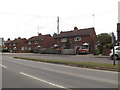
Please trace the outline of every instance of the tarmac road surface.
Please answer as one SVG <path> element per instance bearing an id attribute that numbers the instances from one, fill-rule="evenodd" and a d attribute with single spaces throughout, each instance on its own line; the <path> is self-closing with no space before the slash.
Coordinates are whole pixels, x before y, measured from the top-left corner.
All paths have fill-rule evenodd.
<path id="1" fill-rule="evenodd" d="M 62 65 L 54 64 L 39 62 L 24 60 L 12 58 L 11 56 L 7 55 L 3 55 L 2 60 L 2 64 L 1 62 L 0 67 L 2 67 L 2 87 L 5 88 L 66 88 L 64 89 L 73 88 L 118 88 L 118 74 L 117 72 L 109 71 L 105 71 L 92 69 L 80 68 L 68 66 Z"/>

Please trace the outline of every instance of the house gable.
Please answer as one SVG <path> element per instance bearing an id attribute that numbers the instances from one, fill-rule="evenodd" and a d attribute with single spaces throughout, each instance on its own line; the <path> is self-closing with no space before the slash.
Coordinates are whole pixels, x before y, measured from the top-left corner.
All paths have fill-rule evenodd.
<path id="1" fill-rule="evenodd" d="M 57 43 L 58 45 L 59 43 L 59 46 L 65 47 L 66 40 L 69 40 L 71 44 L 71 48 L 75 48 L 77 46 L 81 46 L 85 43 L 89 43 L 93 49 L 96 41 L 96 34 L 94 28 L 91 28 L 79 29 L 76 27 L 75 26 L 74 30 L 63 32 L 62 32 L 54 37 L 56 39 Z"/>

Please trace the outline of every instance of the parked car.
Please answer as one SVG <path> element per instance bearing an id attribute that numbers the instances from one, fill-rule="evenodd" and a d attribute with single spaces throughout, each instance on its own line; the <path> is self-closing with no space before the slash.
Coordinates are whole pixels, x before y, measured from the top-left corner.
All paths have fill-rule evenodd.
<path id="1" fill-rule="evenodd" d="M 115 57 L 116 61 L 118 59 L 120 59 L 120 46 L 116 46 L 114 47 L 115 51 Z M 113 50 L 112 48 L 110 55 L 111 59 L 113 59 Z"/>
<path id="2" fill-rule="evenodd" d="M 79 54 L 88 54 L 89 53 L 89 49 L 84 47 L 80 48 L 77 48 L 76 53 Z"/>

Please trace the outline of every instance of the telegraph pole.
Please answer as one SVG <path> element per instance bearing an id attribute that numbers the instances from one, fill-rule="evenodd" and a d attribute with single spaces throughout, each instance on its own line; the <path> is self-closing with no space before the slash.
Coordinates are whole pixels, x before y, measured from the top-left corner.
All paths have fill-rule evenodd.
<path id="1" fill-rule="evenodd" d="M 93 25 L 95 29 L 95 15 L 95 14 L 92 15 L 93 19 L 93 23 L 94 25 Z"/>
<path id="2" fill-rule="evenodd" d="M 57 17 L 57 34 L 59 34 L 59 17 Z"/>
<path id="3" fill-rule="evenodd" d="M 39 28 L 40 30 L 39 26 L 39 24 L 37 28 L 38 30 L 38 36 L 39 34 Z"/>
<path id="4" fill-rule="evenodd" d="M 115 43 L 115 37 L 113 31 L 112 33 L 112 37 L 113 49 L 113 65 L 115 65 L 115 47 L 114 49 Z"/>

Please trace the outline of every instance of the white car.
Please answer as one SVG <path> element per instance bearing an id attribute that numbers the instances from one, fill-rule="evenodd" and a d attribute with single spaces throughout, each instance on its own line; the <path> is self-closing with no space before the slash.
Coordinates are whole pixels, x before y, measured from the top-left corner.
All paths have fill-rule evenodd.
<path id="1" fill-rule="evenodd" d="M 120 46 L 116 46 L 114 47 L 115 51 L 115 57 L 116 61 L 118 59 L 120 59 Z M 111 59 L 113 59 L 113 50 L 112 48 L 110 55 Z"/>

